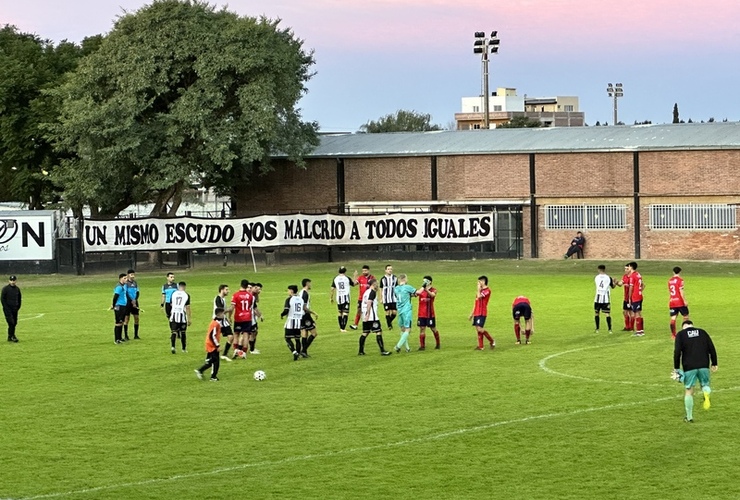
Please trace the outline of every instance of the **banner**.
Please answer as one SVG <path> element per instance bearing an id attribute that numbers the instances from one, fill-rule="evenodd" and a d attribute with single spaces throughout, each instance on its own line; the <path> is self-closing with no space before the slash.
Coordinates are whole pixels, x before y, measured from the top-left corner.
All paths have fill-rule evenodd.
<path id="1" fill-rule="evenodd" d="M 0 211 L 0 260 L 52 260 L 54 256 L 54 233 L 55 211 Z"/>
<path id="2" fill-rule="evenodd" d="M 206 249 L 251 247 L 256 248 L 296 245 L 346 245 L 470 243 L 493 240 L 493 214 L 447 214 L 425 213 L 421 214 L 395 214 L 360 216 L 316 215 L 280 215 L 233 219 L 169 218 L 124 219 L 103 221 L 85 219 L 83 233 L 85 252 Z"/>

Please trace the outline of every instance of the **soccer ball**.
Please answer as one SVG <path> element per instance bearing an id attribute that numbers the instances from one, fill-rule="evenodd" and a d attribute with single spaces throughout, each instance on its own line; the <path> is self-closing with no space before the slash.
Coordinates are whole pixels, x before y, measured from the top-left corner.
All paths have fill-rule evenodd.
<path id="1" fill-rule="evenodd" d="M 242 350 L 236 350 L 235 354 L 236 354 L 237 357 L 242 359 L 246 359 L 246 352 Z"/>
<path id="2" fill-rule="evenodd" d="M 262 381 L 266 379 L 266 375 L 265 372 L 261 370 L 256 370 L 258 371 L 255 371 L 253 376 L 256 381 Z"/>

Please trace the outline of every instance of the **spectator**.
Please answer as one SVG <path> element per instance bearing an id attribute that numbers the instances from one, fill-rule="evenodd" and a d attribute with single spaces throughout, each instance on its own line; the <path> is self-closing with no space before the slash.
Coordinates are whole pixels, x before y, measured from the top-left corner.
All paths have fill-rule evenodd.
<path id="1" fill-rule="evenodd" d="M 573 239 L 570 244 L 570 246 L 566 253 L 564 254 L 564 258 L 567 259 L 573 255 L 577 255 L 577 258 L 582 259 L 584 256 L 584 248 L 586 240 L 582 232 L 578 231 Z"/>

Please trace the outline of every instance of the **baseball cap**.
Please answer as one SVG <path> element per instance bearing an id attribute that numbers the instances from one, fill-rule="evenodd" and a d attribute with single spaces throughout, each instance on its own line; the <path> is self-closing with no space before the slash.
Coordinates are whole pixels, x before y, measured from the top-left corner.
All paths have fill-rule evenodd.
<path id="1" fill-rule="evenodd" d="M 9 281 L 16 281 L 17 279 L 18 278 L 14 275 L 12 275 L 9 277 Z"/>

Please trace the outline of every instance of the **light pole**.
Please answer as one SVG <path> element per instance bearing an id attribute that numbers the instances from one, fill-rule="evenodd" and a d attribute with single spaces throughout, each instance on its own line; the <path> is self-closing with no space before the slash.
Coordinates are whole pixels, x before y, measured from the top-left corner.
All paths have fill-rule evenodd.
<path id="1" fill-rule="evenodd" d="M 618 105 L 617 100 L 624 95 L 623 91 L 623 87 L 622 83 L 616 83 L 614 86 L 610 83 L 608 83 L 607 90 L 608 96 L 613 98 L 613 104 L 614 125 L 618 125 Z"/>
<path id="2" fill-rule="evenodd" d="M 497 31 L 492 31 L 490 37 L 487 37 L 485 32 L 475 32 L 474 51 L 475 54 L 481 54 L 482 66 L 483 107 L 484 111 L 484 129 L 490 129 L 489 106 L 489 53 L 497 55 L 500 42 L 497 36 Z"/>

